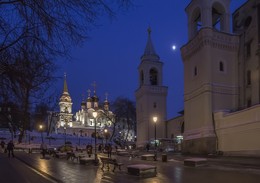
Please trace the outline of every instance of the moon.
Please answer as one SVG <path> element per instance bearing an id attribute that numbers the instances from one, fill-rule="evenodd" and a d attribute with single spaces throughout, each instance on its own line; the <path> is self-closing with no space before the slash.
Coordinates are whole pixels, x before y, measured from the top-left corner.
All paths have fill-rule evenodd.
<path id="1" fill-rule="evenodd" d="M 176 49 L 176 45 L 173 45 L 172 48 L 175 52 Z"/>

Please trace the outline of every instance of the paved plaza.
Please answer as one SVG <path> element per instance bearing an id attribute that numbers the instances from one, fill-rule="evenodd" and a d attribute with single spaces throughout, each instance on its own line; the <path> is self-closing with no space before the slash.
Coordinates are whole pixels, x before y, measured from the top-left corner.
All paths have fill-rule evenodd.
<path id="1" fill-rule="evenodd" d="M 37 183 L 44 182 L 85 183 L 122 183 L 120 182 L 127 183 L 139 182 L 146 183 L 187 183 L 192 182 L 209 183 L 223 183 L 227 182 L 242 183 L 259 183 L 260 177 L 260 158 L 245 158 L 223 157 L 207 158 L 207 165 L 198 167 L 188 167 L 183 165 L 183 160 L 190 157 L 180 155 L 171 153 L 167 153 L 168 162 L 162 162 L 161 154 L 158 154 L 158 161 L 148 160 L 143 160 L 139 157 L 131 158 L 127 156 L 121 156 L 113 155 L 113 157 L 124 164 L 121 171 L 117 169 L 112 173 L 112 168 L 108 172 L 106 168 L 104 172 L 101 169 L 101 164 L 97 166 L 92 164 L 82 165 L 75 160 L 68 160 L 65 158 L 55 158 L 49 156 L 42 160 L 40 153 L 34 153 L 30 154 L 22 151 L 15 151 L 15 158 L 8 158 L 7 154 L 1 153 L 0 156 L 0 165 L 1 173 L 0 182 L 13 182 L 35 182 L 28 178 L 24 180 L 20 177 L 17 181 L 15 180 L 16 174 L 7 168 L 16 166 L 29 168 L 34 171 L 33 175 L 28 174 L 23 176 L 36 176 L 45 177 L 46 181 L 41 181 L 41 179 L 36 177 Z M 157 177 L 140 177 L 133 175 L 127 174 L 127 165 L 132 165 L 135 164 L 145 164 L 157 166 Z M 26 170 L 22 169 L 22 173 Z"/>

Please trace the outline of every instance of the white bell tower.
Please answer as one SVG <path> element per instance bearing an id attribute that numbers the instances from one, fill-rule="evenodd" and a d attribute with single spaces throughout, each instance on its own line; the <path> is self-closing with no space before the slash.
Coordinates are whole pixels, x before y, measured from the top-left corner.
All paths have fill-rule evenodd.
<path id="1" fill-rule="evenodd" d="M 213 153 L 217 150 L 217 141 L 215 128 L 214 113 L 219 110 L 232 110 L 237 108 L 238 104 L 238 85 L 237 76 L 238 70 L 237 66 L 238 59 L 237 57 L 239 41 L 238 37 L 230 33 L 230 13 L 229 8 L 230 4 L 230 0 L 192 0 L 190 4 L 186 7 L 186 12 L 188 16 L 188 29 L 189 39 L 188 43 L 181 48 L 181 51 L 184 67 L 184 130 L 183 153 L 190 153 L 204 154 Z"/>
<path id="2" fill-rule="evenodd" d="M 66 74 L 64 74 L 64 81 L 63 92 L 60 98 L 60 102 L 59 103 L 60 109 L 59 122 L 58 127 L 65 127 L 65 128 L 72 124 L 72 115 L 73 117 L 72 110 L 72 100 L 68 91 L 68 88 L 66 78 Z"/>
<path id="3" fill-rule="evenodd" d="M 166 127 L 165 123 L 167 115 L 167 94 L 168 88 L 165 86 L 163 86 L 163 68 L 163 63 L 161 62 L 159 57 L 156 53 L 152 43 L 151 36 L 151 30 L 149 27 L 148 32 L 148 38 L 145 50 L 143 55 L 141 58 L 141 62 L 138 68 L 139 76 L 139 88 L 135 91 L 136 101 L 137 125 L 137 145 L 143 145 L 149 141 L 154 140 L 155 136 L 155 127 L 156 129 L 156 139 L 161 138 L 165 138 L 166 131 L 165 127 Z M 152 118 L 156 116 L 157 118 L 156 127 Z"/>

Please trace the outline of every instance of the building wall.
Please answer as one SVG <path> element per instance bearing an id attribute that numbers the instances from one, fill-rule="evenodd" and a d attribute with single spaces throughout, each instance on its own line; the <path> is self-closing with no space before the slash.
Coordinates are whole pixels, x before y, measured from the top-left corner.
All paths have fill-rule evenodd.
<path id="1" fill-rule="evenodd" d="M 155 117 L 156 115 L 158 119 L 156 125 L 156 137 L 159 138 L 164 138 L 166 133 L 165 123 L 166 119 L 166 105 L 167 87 L 161 86 L 142 86 L 136 93 L 136 97 L 137 125 L 137 144 L 141 146 L 148 142 L 149 141 L 154 139 L 155 137 L 155 128 L 153 120 L 154 115 Z"/>
<path id="2" fill-rule="evenodd" d="M 240 42 L 239 46 L 240 50 L 239 54 L 239 83 L 241 87 L 240 96 L 240 108 L 245 108 L 260 103 L 260 91 L 259 93 L 260 83 L 259 54 L 259 39 L 260 17 L 260 6 L 259 1 L 253 0 L 248 1 L 242 6 L 233 13 L 233 29 L 234 33 L 240 35 Z M 252 82 L 248 83 L 248 77 L 250 77 Z M 250 70 L 250 76 L 246 73 Z"/>
<path id="3" fill-rule="evenodd" d="M 249 108 L 245 109 L 241 111 L 230 113 L 226 111 L 222 111 L 216 112 L 214 116 L 215 120 L 216 128 L 218 143 L 218 151 L 222 151 L 226 155 L 247 155 L 260 156 L 260 144 L 258 139 L 260 139 L 260 105 L 256 105 Z"/>
<path id="4" fill-rule="evenodd" d="M 182 126 L 184 122 L 184 116 L 182 115 L 180 116 L 178 116 L 172 119 L 166 121 L 166 138 L 171 138 L 171 139 L 176 137 L 177 136 L 181 136 L 182 134 Z"/>
<path id="5" fill-rule="evenodd" d="M 189 35 L 189 42 L 181 48 L 184 67 L 184 108 L 185 128 L 184 135 L 183 152 L 188 153 L 208 154 L 216 152 L 216 136 L 214 128 L 213 114 L 215 110 L 225 109 L 234 110 L 238 108 L 239 87 L 237 78 L 238 76 L 238 68 L 237 70 L 238 60 L 239 36 L 229 33 L 229 7 L 230 1 L 218 0 L 193 0 L 186 9 L 189 23 L 188 28 L 192 35 Z M 218 23 L 218 19 L 220 22 L 220 30 L 214 25 Z M 199 23 L 202 27 L 196 27 Z"/>

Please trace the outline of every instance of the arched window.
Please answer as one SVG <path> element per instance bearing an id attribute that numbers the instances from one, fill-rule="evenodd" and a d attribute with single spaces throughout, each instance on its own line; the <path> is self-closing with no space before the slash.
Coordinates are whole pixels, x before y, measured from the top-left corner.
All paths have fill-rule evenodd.
<path id="1" fill-rule="evenodd" d="M 200 30 L 202 26 L 201 17 L 201 12 L 200 8 L 195 8 L 197 9 L 194 9 L 191 15 L 191 21 L 190 19 L 189 29 L 190 29 L 189 31 L 191 35 L 190 35 L 191 37 L 190 38 L 194 37 L 199 30 Z"/>
<path id="2" fill-rule="evenodd" d="M 251 71 L 247 71 L 247 85 L 251 85 Z"/>
<path id="3" fill-rule="evenodd" d="M 251 107 L 252 103 L 251 105 L 251 99 L 248 99 L 247 102 L 247 107 Z"/>
<path id="4" fill-rule="evenodd" d="M 224 63 L 221 61 L 219 64 L 219 71 L 224 71 Z"/>
<path id="5" fill-rule="evenodd" d="M 157 79 L 158 81 L 158 73 L 157 72 L 154 68 L 150 70 L 150 84 L 153 85 L 157 85 L 158 83 Z"/>
<path id="6" fill-rule="evenodd" d="M 141 85 L 144 84 L 144 71 L 141 71 L 141 76 L 140 77 L 141 81 Z"/>
<path id="7" fill-rule="evenodd" d="M 144 83 L 144 74 L 142 70 L 140 73 L 140 85 L 143 85 Z"/>
<path id="8" fill-rule="evenodd" d="M 156 102 L 153 103 L 153 108 L 156 108 L 157 106 Z"/>
<path id="9" fill-rule="evenodd" d="M 224 22 L 225 22 L 226 17 L 224 16 L 226 12 L 225 13 L 225 9 L 221 3 L 217 2 L 213 4 L 212 11 L 212 26 L 216 29 L 220 31 L 228 30 L 226 29 L 228 28 L 223 26 L 226 26 Z"/>
<path id="10" fill-rule="evenodd" d="M 197 67 L 195 65 L 194 72 L 194 76 L 197 76 Z"/>

